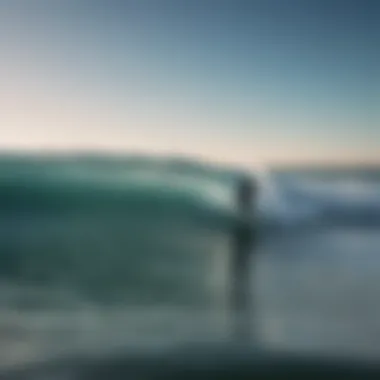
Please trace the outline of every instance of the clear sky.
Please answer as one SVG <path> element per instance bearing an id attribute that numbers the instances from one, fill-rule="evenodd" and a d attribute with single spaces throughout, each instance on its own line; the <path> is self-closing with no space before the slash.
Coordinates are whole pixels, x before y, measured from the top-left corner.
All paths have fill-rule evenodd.
<path id="1" fill-rule="evenodd" d="M 380 2 L 373 0 L 149 0 L 0 0 L 0 149 L 75 150 L 99 150 L 196 155 L 215 160 L 246 164 L 276 162 L 380 162 Z"/>

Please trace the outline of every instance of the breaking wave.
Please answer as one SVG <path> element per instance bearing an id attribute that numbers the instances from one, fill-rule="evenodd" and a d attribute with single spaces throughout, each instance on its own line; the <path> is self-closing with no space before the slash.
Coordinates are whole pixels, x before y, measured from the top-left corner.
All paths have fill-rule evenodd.
<path id="1" fill-rule="evenodd" d="M 130 158 L 37 158 L 3 157 L 0 161 L 0 278 L 7 284 L 18 284 L 20 297 L 10 297 L 19 305 L 31 308 L 34 304 L 51 302 L 61 304 L 73 302 L 73 298 L 94 300 L 98 302 L 171 303 L 201 304 L 215 298 L 214 291 L 223 280 L 223 268 L 225 256 L 219 253 L 228 247 L 229 232 L 235 221 L 234 206 L 234 188 L 237 178 L 244 173 L 240 170 L 176 159 Z M 312 228 L 342 225 L 369 226 L 380 225 L 380 184 L 378 174 L 364 178 L 351 174 L 307 176 L 294 173 L 280 173 L 261 170 L 250 173 L 259 183 L 258 223 L 262 230 L 273 234 L 273 228 Z M 49 296 L 50 289 L 64 289 L 62 297 Z M 35 290 L 38 297 L 30 296 Z M 10 295 L 4 291 L 3 298 Z"/>

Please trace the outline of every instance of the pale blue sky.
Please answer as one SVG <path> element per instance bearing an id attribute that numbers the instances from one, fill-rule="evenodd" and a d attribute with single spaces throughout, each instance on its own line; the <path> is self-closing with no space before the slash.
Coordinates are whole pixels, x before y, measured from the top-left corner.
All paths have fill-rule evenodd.
<path id="1" fill-rule="evenodd" d="M 46 1 L 42 0 L 0 0 L 0 107 L 0 148 L 5 149 L 36 149 L 40 150 L 81 149 L 197 155 L 215 160 L 250 164 L 258 162 L 290 162 L 299 161 L 380 162 L 380 139 L 379 114 L 380 76 L 379 72 L 380 8 L 376 1 L 367 0 L 254 0 L 248 1 L 170 0 L 91 0 Z"/>

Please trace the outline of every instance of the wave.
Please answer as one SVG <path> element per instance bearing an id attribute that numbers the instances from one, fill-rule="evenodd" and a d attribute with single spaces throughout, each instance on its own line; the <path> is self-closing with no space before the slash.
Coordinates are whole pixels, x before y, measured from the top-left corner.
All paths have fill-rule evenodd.
<path id="1" fill-rule="evenodd" d="M 215 298 L 215 292 L 226 274 L 224 269 L 230 231 L 236 221 L 234 210 L 234 192 L 236 180 L 245 173 L 241 170 L 186 160 L 138 157 L 120 158 L 82 157 L 53 158 L 49 157 L 19 158 L 3 157 L 0 162 L 0 278 L 7 286 L 2 289 L 15 289 L 15 282 L 20 290 L 11 296 L 6 292 L 1 297 L 21 307 L 31 307 L 40 303 L 57 302 L 61 304 L 76 297 L 101 302 L 164 303 L 177 302 L 202 304 Z M 249 172 L 259 183 L 259 200 L 256 218 L 262 231 L 273 235 L 273 229 L 290 227 L 295 229 L 353 225 L 358 226 L 380 226 L 380 181 L 346 176 L 337 179 L 330 176 L 314 178 L 303 175 L 284 175 L 265 170 Z M 51 296 L 47 289 L 63 289 L 64 297 Z"/>
<path id="2" fill-rule="evenodd" d="M 33 292 L 32 297 L 24 297 L 25 288 L 58 288 L 73 291 L 66 298 L 70 299 L 75 295 L 101 302 L 167 302 L 202 303 L 209 299 L 217 280 L 212 272 L 214 252 L 219 251 L 233 222 L 231 187 L 240 172 L 183 161 L 144 159 L 61 159 L 41 158 L 30 160 L 19 158 L 0 162 L 0 276 L 7 283 L 16 281 L 22 290 L 11 297 L 17 305 L 29 305 L 50 302 L 54 297 L 46 296 L 46 290 Z"/>
<path id="3" fill-rule="evenodd" d="M 146 157 L 111 158 L 103 157 L 79 157 L 22 159 L 18 158 L 0 160 L 0 207 L 2 215 L 20 213 L 24 215 L 30 213 L 49 214 L 99 211 L 103 212 L 132 213 L 139 215 L 172 215 L 178 218 L 182 216 L 214 219 L 233 214 L 234 186 L 239 176 L 250 174 L 258 183 L 259 191 L 258 212 L 263 221 L 276 225 L 329 224 L 380 224 L 380 171 L 352 171 L 342 170 L 340 175 L 329 170 L 320 171 L 313 175 L 313 171 L 297 173 L 283 171 L 278 173 L 265 169 L 245 173 L 237 168 L 228 168 L 182 159 L 161 159 Z"/>
<path id="4" fill-rule="evenodd" d="M 263 206 L 265 215 L 275 224 L 285 226 L 305 227 L 310 226 L 335 227 L 354 226 L 359 227 L 380 226 L 380 182 L 353 178 L 335 179 L 310 179 L 294 178 L 290 180 L 278 180 L 271 184 L 276 189 L 273 193 L 273 197 Z"/>

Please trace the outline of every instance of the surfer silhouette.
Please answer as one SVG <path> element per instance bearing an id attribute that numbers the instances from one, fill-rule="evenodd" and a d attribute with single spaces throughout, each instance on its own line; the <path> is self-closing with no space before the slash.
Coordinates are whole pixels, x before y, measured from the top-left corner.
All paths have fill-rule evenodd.
<path id="1" fill-rule="evenodd" d="M 250 280 L 249 276 L 250 272 L 250 257 L 254 247 L 256 238 L 253 223 L 253 208 L 255 201 L 257 191 L 255 183 L 250 178 L 244 177 L 238 181 L 236 191 L 237 220 L 232 232 L 231 273 L 231 284 L 230 305 L 234 320 L 233 333 L 238 340 L 248 340 L 250 337 L 251 317 L 250 302 Z"/>

